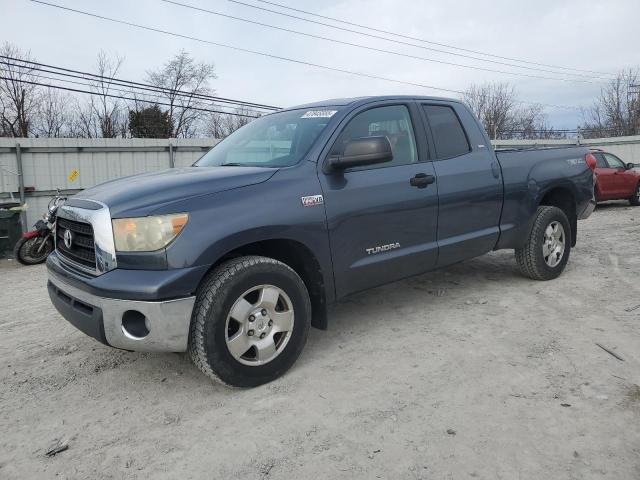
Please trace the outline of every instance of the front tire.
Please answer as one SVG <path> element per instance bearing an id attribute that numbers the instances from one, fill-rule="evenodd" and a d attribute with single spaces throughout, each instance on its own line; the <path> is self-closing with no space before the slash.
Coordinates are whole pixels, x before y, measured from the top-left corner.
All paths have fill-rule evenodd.
<path id="1" fill-rule="evenodd" d="M 311 306 L 306 286 L 296 272 L 281 262 L 267 257 L 247 256 L 231 260 L 219 266 L 204 279 L 198 291 L 191 322 L 189 348 L 191 359 L 207 376 L 228 385 L 239 387 L 252 387 L 267 383 L 283 375 L 297 360 L 306 342 L 311 320 Z"/>
<path id="2" fill-rule="evenodd" d="M 572 242 L 570 225 L 566 215 L 561 209 L 551 206 L 540 206 L 537 210 L 533 225 L 526 243 L 522 248 L 516 249 L 515 254 L 520 271 L 523 275 L 535 280 L 550 280 L 558 277 L 564 269 L 568 261 Z"/>
<path id="3" fill-rule="evenodd" d="M 23 265 L 34 265 L 43 263 L 47 259 L 48 255 L 52 252 L 54 247 L 53 242 L 50 237 L 42 237 L 38 236 L 29 238 L 22 237 L 16 244 L 14 247 L 14 258 Z M 41 242 L 47 242 L 43 245 Z"/>
<path id="4" fill-rule="evenodd" d="M 633 206 L 640 206 L 640 182 L 637 186 L 636 190 L 635 195 L 630 198 L 629 199 L 630 204 Z"/>

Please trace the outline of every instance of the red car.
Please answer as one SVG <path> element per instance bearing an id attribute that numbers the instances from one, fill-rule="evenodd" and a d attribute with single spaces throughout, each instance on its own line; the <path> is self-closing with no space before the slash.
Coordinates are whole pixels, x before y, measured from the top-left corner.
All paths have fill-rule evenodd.
<path id="1" fill-rule="evenodd" d="M 634 163 L 625 163 L 613 154 L 598 150 L 594 150 L 592 153 L 597 160 L 595 172 L 597 176 L 595 192 L 597 201 L 627 199 L 633 206 L 640 206 L 640 171 L 634 170 Z"/>

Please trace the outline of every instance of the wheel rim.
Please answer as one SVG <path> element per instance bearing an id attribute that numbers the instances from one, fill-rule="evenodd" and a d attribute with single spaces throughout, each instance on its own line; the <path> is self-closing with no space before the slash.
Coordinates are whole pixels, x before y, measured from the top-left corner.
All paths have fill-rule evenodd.
<path id="1" fill-rule="evenodd" d="M 566 238 L 564 229 L 561 223 L 557 221 L 552 221 L 547 227 L 544 233 L 542 251 L 545 262 L 549 267 L 556 267 L 561 261 L 563 257 L 565 249 Z"/>
<path id="2" fill-rule="evenodd" d="M 291 337 L 294 325 L 294 311 L 292 303 L 287 294 L 281 288 L 271 285 L 261 285 L 249 289 L 234 302 L 227 317 L 225 327 L 226 343 L 228 350 L 235 359 L 244 365 L 255 366 L 263 365 L 272 361 L 285 349 Z"/>

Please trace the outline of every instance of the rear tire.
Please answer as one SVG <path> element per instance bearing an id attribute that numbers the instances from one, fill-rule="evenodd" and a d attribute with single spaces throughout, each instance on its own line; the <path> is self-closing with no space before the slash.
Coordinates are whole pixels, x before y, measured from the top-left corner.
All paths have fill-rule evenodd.
<path id="1" fill-rule="evenodd" d="M 270 258 L 257 256 L 245 256 L 223 263 L 206 277 L 199 288 L 191 320 L 189 351 L 191 359 L 207 376 L 230 386 L 243 387 L 252 387 L 267 383 L 283 375 L 297 360 L 306 342 L 311 320 L 311 305 L 306 286 L 294 270 L 283 263 Z"/>
<path id="2" fill-rule="evenodd" d="M 568 261 L 572 242 L 570 224 L 565 214 L 561 209 L 551 206 L 540 206 L 537 210 L 533 225 L 526 243 L 522 248 L 515 250 L 516 260 L 521 273 L 525 276 L 535 280 L 550 280 L 558 277 L 564 269 Z"/>
<path id="3" fill-rule="evenodd" d="M 50 237 L 46 239 L 40 236 L 28 238 L 22 237 L 16 244 L 14 247 L 14 258 L 23 265 L 34 265 L 43 263 L 54 248 L 53 242 Z M 41 241 L 46 241 L 39 253 L 37 251 L 41 245 Z"/>
<path id="4" fill-rule="evenodd" d="M 629 199 L 630 204 L 633 206 L 640 206 L 640 183 L 639 183 L 636 189 L 635 195 L 630 198 Z"/>

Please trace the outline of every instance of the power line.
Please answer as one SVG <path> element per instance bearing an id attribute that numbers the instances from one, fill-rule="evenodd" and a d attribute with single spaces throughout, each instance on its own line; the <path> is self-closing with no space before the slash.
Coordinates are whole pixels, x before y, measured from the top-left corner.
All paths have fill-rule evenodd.
<path id="1" fill-rule="evenodd" d="M 593 73 L 586 75 L 577 73 L 563 72 L 558 72 L 537 67 L 531 67 L 523 65 L 517 65 L 500 61 L 480 58 L 469 55 L 452 52 L 398 40 L 388 38 L 378 35 L 372 34 L 313 20 L 282 12 L 254 5 L 238 0 L 227 0 L 227 1 L 247 7 L 307 22 L 324 26 L 330 28 L 368 37 L 431 51 L 473 59 L 479 61 L 514 67 L 519 68 L 556 74 L 567 74 L 580 77 L 590 78 L 594 78 Z M 335 19 L 331 19 L 335 21 L 342 22 L 341 20 Z M 594 77 L 605 80 L 603 77 Z"/>
<path id="2" fill-rule="evenodd" d="M 109 90 L 117 91 L 128 94 L 136 94 L 148 96 L 165 93 L 163 88 L 156 89 L 140 87 L 136 86 L 136 82 L 131 82 L 123 80 L 115 80 L 110 77 L 104 77 L 99 75 L 87 74 L 95 76 L 97 78 L 87 78 L 83 76 L 60 72 L 53 70 L 27 65 L 21 65 L 0 60 L 0 64 L 29 70 L 38 72 L 49 73 L 64 77 L 81 79 L 91 83 L 86 83 L 60 78 L 49 77 L 45 75 L 33 75 L 40 78 L 96 88 L 95 82 L 102 82 L 108 86 Z M 217 107 L 222 108 L 240 108 L 247 112 L 254 113 L 261 116 L 271 110 L 264 111 L 251 109 L 242 104 L 234 105 L 217 105 L 213 104 Z M 172 90 L 178 96 L 184 96 L 198 100 L 213 101 L 211 96 L 194 94 Z M 129 90 L 124 90 L 111 87 L 116 86 L 129 87 Z M 0 55 L 0 58 L 12 58 Z M 24 61 L 19 59 L 11 59 L 15 61 Z M 153 93 L 145 93 L 142 91 L 148 91 Z M 33 64 L 34 62 L 28 62 Z"/>
<path id="3" fill-rule="evenodd" d="M 353 71 L 305 61 L 231 45 L 212 41 L 139 24 L 127 21 L 67 7 L 39 0 L 30 0 L 32 2 L 91 17 L 144 30 L 211 45 L 252 54 L 317 68 L 335 72 L 406 85 L 458 94 L 463 94 L 462 91 L 412 82 L 360 72 Z M 576 107 L 550 104 L 538 103 L 542 105 L 557 108 L 576 110 L 580 109 Z M 531 102 L 521 101 L 518 103 L 531 104 L 537 104 L 537 102 Z"/>
<path id="4" fill-rule="evenodd" d="M 170 106 L 170 104 L 166 103 L 148 100 L 144 100 L 105 93 L 99 93 L 92 91 L 83 90 L 55 85 L 29 81 L 22 79 L 18 80 L 6 77 L 0 77 L 0 80 L 9 81 L 14 81 L 31 85 L 45 87 L 67 91 L 105 97 L 133 101 L 137 101 L 162 106 Z M 257 117 L 240 113 L 233 113 L 197 107 L 187 107 L 191 110 L 195 110 L 199 111 L 237 116 L 249 118 L 257 118 Z"/>
<path id="5" fill-rule="evenodd" d="M 143 87 L 170 94 L 193 96 L 191 92 L 182 91 L 177 89 L 172 89 L 134 81 L 120 79 L 115 77 L 106 77 L 96 74 L 57 66 L 0 55 L 0 58 L 7 60 L 21 62 L 27 64 L 34 65 L 38 67 L 43 67 L 95 78 L 101 80 L 107 79 L 110 81 L 120 82 L 132 85 Z M 203 94 L 197 95 L 204 99 L 225 103 L 229 103 L 244 106 L 259 108 L 269 110 L 280 110 L 282 107 L 261 104 L 250 102 Z"/>
<path id="6" fill-rule="evenodd" d="M 115 88 L 109 86 L 105 92 L 93 91 L 83 93 L 89 93 L 96 96 L 102 96 L 108 92 L 118 92 L 126 94 L 132 94 L 137 96 L 131 101 L 138 102 L 161 104 L 156 100 L 146 100 L 143 98 L 139 98 L 137 95 L 142 95 L 146 97 L 152 97 L 153 94 Z M 91 88 L 95 88 L 95 85 L 67 79 L 51 77 L 37 74 L 29 74 L 35 78 L 45 80 L 50 80 L 82 86 Z M 255 113 L 254 119 L 268 112 L 261 112 L 254 110 L 245 109 L 242 113 Z M 178 105 L 173 105 L 176 107 L 189 110 L 198 108 L 190 106 Z M 238 112 L 228 111 L 215 113 L 223 113 L 231 115 L 234 115 Z M 44 84 L 42 85 L 50 88 L 55 88 L 59 85 Z M 233 107 L 222 105 L 214 105 L 214 107 L 223 108 L 231 108 Z M 161 103 L 164 105 L 170 106 L 170 104 Z M 18 82 L 22 82 L 22 80 L 15 80 Z M 121 99 L 127 99 L 129 98 L 123 97 Z M 249 117 L 253 115 L 245 115 Z"/>
<path id="7" fill-rule="evenodd" d="M 339 44 L 397 56 L 462 68 L 533 78 L 556 81 L 574 82 L 593 83 L 597 83 L 590 80 L 552 77 L 530 74 L 519 72 L 513 72 L 457 63 L 420 56 L 391 50 L 384 49 L 362 44 L 345 41 L 337 39 L 291 29 L 219 12 L 172 0 L 159 0 L 165 3 L 230 19 L 303 36 Z"/>
<path id="8" fill-rule="evenodd" d="M 274 2 L 265 0 L 254 0 L 258 2 L 306 14 L 312 16 L 329 20 L 356 27 L 403 38 L 443 47 L 475 54 L 533 65 L 593 74 L 615 76 L 614 73 L 594 71 L 563 66 L 530 61 L 517 58 L 498 55 L 470 49 L 459 47 L 453 45 L 426 40 L 418 37 L 414 37 L 361 24 L 323 15 Z M 311 20 L 285 14 L 281 12 L 263 8 L 235 0 L 228 0 L 228 1 L 249 7 L 264 10 L 275 14 L 288 16 L 305 21 L 314 22 Z M 474 58 L 452 52 L 437 50 L 452 55 L 458 55 L 470 58 Z M 491 62 L 491 60 L 485 59 L 477 59 L 483 61 Z M 340 28 L 330 25 L 325 25 L 334 28 Z M 383 36 L 378 38 L 386 39 Z M 523 65 L 519 68 L 526 68 Z M 392 41 L 390 38 L 385 40 Z M 363 33 L 355 31 L 355 33 Z M 540 70 L 548 72 L 548 70 Z"/>

